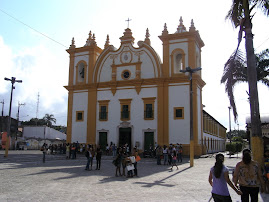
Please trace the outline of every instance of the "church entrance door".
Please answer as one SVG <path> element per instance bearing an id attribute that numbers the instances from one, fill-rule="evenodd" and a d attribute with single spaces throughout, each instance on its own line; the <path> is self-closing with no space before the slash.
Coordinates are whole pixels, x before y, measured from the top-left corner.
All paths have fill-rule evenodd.
<path id="1" fill-rule="evenodd" d="M 99 132 L 99 144 L 102 151 L 105 151 L 106 150 L 107 140 L 107 132 Z"/>
<path id="2" fill-rule="evenodd" d="M 131 150 L 131 129 L 130 127 L 128 128 L 119 128 L 119 146 L 122 146 L 126 144 L 126 142 Z"/>
<path id="3" fill-rule="evenodd" d="M 150 145 L 152 150 L 154 147 L 154 132 L 145 132 L 144 135 L 144 151 L 150 151 Z"/>

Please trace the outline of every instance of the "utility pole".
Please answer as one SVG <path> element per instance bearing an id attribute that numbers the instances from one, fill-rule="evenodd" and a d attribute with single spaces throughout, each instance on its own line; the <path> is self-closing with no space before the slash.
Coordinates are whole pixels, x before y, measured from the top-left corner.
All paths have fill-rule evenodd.
<path id="1" fill-rule="evenodd" d="M 18 100 L 18 107 L 17 120 L 19 123 L 19 116 L 20 106 L 24 106 L 26 104 L 24 103 L 20 103 Z"/>
<path id="2" fill-rule="evenodd" d="M 231 119 L 230 114 L 231 106 L 228 107 L 229 111 L 229 132 L 230 144 L 231 146 Z M 229 151 L 230 155 L 230 159 L 231 157 L 231 151 Z"/>
<path id="3" fill-rule="evenodd" d="M 10 133 L 11 117 L 12 102 L 13 90 L 14 88 L 15 90 L 14 84 L 15 82 L 22 83 L 22 80 L 16 80 L 16 78 L 15 77 L 11 77 L 11 79 L 5 77 L 4 80 L 9 81 L 10 81 L 12 85 L 11 88 L 10 104 L 9 109 L 9 113 L 7 127 L 7 138 L 5 150 L 5 154 L 4 157 L 8 157 L 9 141 L 10 135 L 11 137 Z"/>
<path id="4" fill-rule="evenodd" d="M 202 68 L 199 67 L 194 69 L 191 69 L 191 67 L 186 67 L 186 69 L 184 70 L 180 70 L 180 72 L 184 73 L 189 75 L 190 85 L 190 167 L 193 167 L 194 165 L 194 145 L 193 128 L 193 97 L 192 80 L 192 74 L 196 72 L 201 70 Z"/>
<path id="5" fill-rule="evenodd" d="M 4 100 L 0 102 L 2 105 L 2 118 L 4 115 Z"/>

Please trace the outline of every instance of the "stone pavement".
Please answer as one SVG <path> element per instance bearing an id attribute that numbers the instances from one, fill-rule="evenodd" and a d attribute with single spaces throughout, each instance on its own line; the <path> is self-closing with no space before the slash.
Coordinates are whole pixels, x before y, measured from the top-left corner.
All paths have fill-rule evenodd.
<path id="1" fill-rule="evenodd" d="M 3 157 L 4 151 L 0 150 L 0 202 L 5 201 L 30 201 L 34 202 L 41 201 L 84 201 L 153 201 L 209 201 L 211 194 L 211 188 L 208 182 L 208 176 L 210 168 L 214 165 L 215 159 L 211 157 L 195 159 L 194 166 L 190 169 L 188 159 L 185 158 L 178 168 L 171 171 L 169 166 L 157 165 L 155 159 L 142 159 L 138 164 L 138 173 L 139 177 L 130 178 L 122 177 L 115 177 L 115 168 L 112 162 L 112 157 L 102 156 L 101 170 L 85 171 L 86 159 L 83 155 L 79 155 L 77 159 L 71 160 L 66 160 L 64 155 L 46 155 L 46 162 L 42 164 L 42 153 L 39 151 L 9 151 L 9 155 L 7 158 Z M 225 164 L 231 171 L 241 158 L 225 158 Z M 233 201 L 240 201 L 240 197 L 230 188 L 229 189 Z M 269 201 L 269 195 L 264 194 L 260 194 L 259 201 Z M 93 167 L 95 169 L 95 159 Z"/>

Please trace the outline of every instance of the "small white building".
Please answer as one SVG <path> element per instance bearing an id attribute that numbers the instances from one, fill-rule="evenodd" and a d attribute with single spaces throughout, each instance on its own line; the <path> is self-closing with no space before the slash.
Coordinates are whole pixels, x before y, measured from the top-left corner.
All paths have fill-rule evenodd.
<path id="1" fill-rule="evenodd" d="M 63 133 L 52 128 L 45 126 L 24 126 L 23 131 L 23 137 L 26 139 L 30 138 L 41 139 L 62 140 L 66 140 L 66 134 Z"/>

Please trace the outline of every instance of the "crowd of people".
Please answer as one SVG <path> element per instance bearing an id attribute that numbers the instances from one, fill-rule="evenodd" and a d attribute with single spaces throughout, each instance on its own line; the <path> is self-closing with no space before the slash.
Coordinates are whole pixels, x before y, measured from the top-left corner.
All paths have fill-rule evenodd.
<path id="1" fill-rule="evenodd" d="M 264 160 L 265 158 L 264 173 L 262 173 L 262 169 L 258 163 L 252 160 L 251 150 L 245 148 L 242 153 L 242 160 L 237 164 L 233 173 L 232 182 L 229 177 L 229 169 L 224 164 L 224 155 L 220 153 L 216 155 L 216 161 L 214 166 L 210 169 L 209 176 L 209 182 L 212 187 L 212 198 L 216 201 L 232 201 L 227 185 L 228 185 L 241 196 L 241 201 L 249 201 L 249 196 L 253 202 L 258 201 L 258 195 L 259 191 L 269 193 L 269 150 L 265 150 Z M 57 145 L 48 145 L 44 143 L 41 149 L 43 152 L 43 162 L 45 162 L 45 154 L 53 154 L 58 151 L 63 154 L 66 154 L 66 159 L 75 159 L 78 152 L 85 154 L 87 161 L 85 169 L 89 171 L 92 170 L 94 156 L 96 159 L 96 170 L 100 170 L 101 166 L 101 159 L 103 152 L 99 145 L 81 144 L 77 143 Z M 137 164 L 141 159 L 138 153 L 138 149 L 136 147 L 131 150 L 128 144 L 118 147 L 111 142 L 110 146 L 106 145 L 104 154 L 113 156 L 113 163 L 116 169 L 115 174 L 116 177 L 120 176 L 133 177 L 138 176 Z M 172 171 L 174 166 L 178 168 L 177 163 L 182 162 L 182 157 L 183 149 L 182 144 L 177 143 L 163 146 L 155 145 L 154 149 L 150 145 L 150 156 L 157 158 L 157 165 L 170 165 Z"/>
<path id="2" fill-rule="evenodd" d="M 119 147 L 117 148 L 115 160 L 114 158 L 113 163 L 114 164 L 116 168 L 116 172 L 115 175 L 116 177 L 120 176 L 133 177 L 138 177 L 137 162 L 139 162 L 141 159 L 139 155 L 138 154 L 137 147 L 133 148 L 133 152 L 131 153 L 127 148 L 128 145 L 126 144 L 125 146 Z M 127 175 L 126 173 L 127 170 Z"/>

